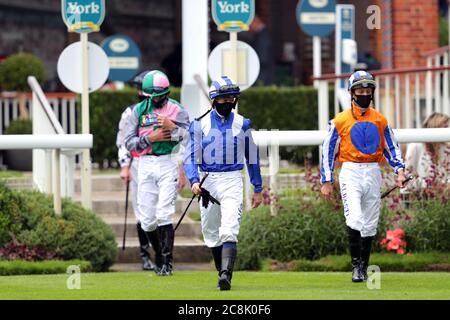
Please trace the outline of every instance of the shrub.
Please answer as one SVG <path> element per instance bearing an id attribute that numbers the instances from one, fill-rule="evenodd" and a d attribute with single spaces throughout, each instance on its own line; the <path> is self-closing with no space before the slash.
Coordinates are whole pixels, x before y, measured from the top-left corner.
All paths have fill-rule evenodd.
<path id="1" fill-rule="evenodd" d="M 404 228 L 406 235 L 406 241 L 408 244 L 408 250 L 421 252 L 433 250 L 437 251 L 446 252 L 450 251 L 450 202 L 441 202 L 436 200 L 428 199 L 428 200 L 415 203 L 412 219 L 401 221 L 400 224 Z"/>
<path id="2" fill-rule="evenodd" d="M 312 87 L 274 87 L 253 87 L 243 91 L 239 103 L 239 113 L 252 120 L 252 127 L 256 130 L 262 129 L 271 130 L 318 130 L 317 91 Z M 99 91 L 91 94 L 91 120 L 91 130 L 95 136 L 92 152 L 93 161 L 99 163 L 102 167 L 104 159 L 110 165 L 117 160 L 117 150 L 115 145 L 117 128 L 122 113 L 126 107 L 137 102 L 137 90 L 127 89 L 121 91 L 113 92 Z M 318 149 L 314 147 L 283 147 L 279 149 L 283 159 L 287 159 L 302 164 L 305 152 Z M 180 88 L 171 88 L 170 98 L 180 101 Z M 329 95 L 330 101 L 330 113 L 334 108 L 334 94 L 332 88 Z M 189 115 L 193 118 L 200 115 Z M 317 153 L 313 152 L 315 158 Z"/>
<path id="3" fill-rule="evenodd" d="M 391 253 L 375 253 L 371 255 L 370 264 L 379 266 L 382 272 L 387 271 L 403 271 L 412 272 L 436 270 L 448 271 L 450 267 L 450 253 L 428 252 L 430 253 L 419 253 L 404 255 L 399 255 Z M 288 263 L 282 263 L 269 259 L 263 260 L 262 267 L 262 271 L 301 271 L 305 272 L 312 271 L 329 272 L 333 271 L 344 272 L 351 270 L 351 261 L 350 256 L 344 255 L 332 255 L 313 261 L 302 259 L 292 261 Z"/>
<path id="4" fill-rule="evenodd" d="M 4 183 L 5 182 L 0 181 L 0 246 L 4 245 L 12 240 L 11 234 L 18 234 L 22 228 L 22 209 L 24 205 L 23 199 L 19 195 L 8 188 Z"/>
<path id="5" fill-rule="evenodd" d="M 1 212 L 0 221 L 0 246 L 4 246 L 7 242 L 14 241 L 27 246 L 38 247 L 55 253 L 57 257 L 65 260 L 72 259 L 89 260 L 95 271 L 105 271 L 115 262 L 117 253 L 117 245 L 112 229 L 94 214 L 68 199 L 64 199 L 62 203 L 62 217 L 56 216 L 53 209 L 52 197 L 38 192 L 31 191 L 13 192 L 0 183 L 0 208 Z"/>
<path id="6" fill-rule="evenodd" d="M 39 261 L 33 262 L 20 260 L 6 261 L 0 260 L 0 276 L 17 275 L 45 274 L 57 274 L 66 273 L 69 266 L 79 266 L 81 272 L 88 272 L 92 271 L 92 265 L 87 261 L 76 260 L 64 261 L 54 260 L 43 261 Z"/>
<path id="7" fill-rule="evenodd" d="M 8 260 L 15 260 L 20 259 L 28 261 L 34 261 L 49 260 L 54 259 L 56 255 L 52 252 L 37 246 L 32 247 L 21 244 L 10 243 L 0 248 L 0 258 Z"/>
<path id="8" fill-rule="evenodd" d="M 27 77 L 31 75 L 35 76 L 38 82 L 42 84 L 45 79 L 45 68 L 43 62 L 38 58 L 32 54 L 28 53 L 20 53 L 9 56 L 0 66 L 0 86 L 3 90 L 14 91 L 19 91 L 23 92 L 30 91 L 27 81 Z"/>
<path id="9" fill-rule="evenodd" d="M 32 121 L 28 119 L 17 119 L 13 121 L 12 121 L 6 130 L 5 129 L 5 134 L 32 134 Z"/>
<path id="10" fill-rule="evenodd" d="M 243 215 L 239 236 L 238 258 L 236 264 L 238 269 L 259 269 L 262 259 L 269 258 L 284 262 L 299 259 L 313 260 L 332 254 L 344 254 L 348 252 L 348 241 L 345 221 L 339 197 L 328 203 L 316 192 L 297 190 L 288 192 L 279 201 L 278 216 L 272 217 L 268 206 L 262 206 Z M 373 251 L 380 251 L 379 241 L 384 234 L 392 214 L 388 208 L 382 207 L 378 227 L 378 231 L 373 244 Z"/>

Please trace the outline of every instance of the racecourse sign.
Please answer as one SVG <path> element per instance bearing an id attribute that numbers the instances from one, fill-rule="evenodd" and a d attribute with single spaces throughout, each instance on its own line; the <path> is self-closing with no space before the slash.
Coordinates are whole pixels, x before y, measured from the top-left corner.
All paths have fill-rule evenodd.
<path id="1" fill-rule="evenodd" d="M 254 17 L 255 9 L 255 0 L 211 0 L 212 15 L 214 20 L 218 27 L 219 31 L 235 32 L 246 31 L 249 29 L 249 26 L 252 21 Z"/>
<path id="2" fill-rule="evenodd" d="M 62 16 L 64 21 L 68 28 L 69 32 L 86 33 L 95 32 L 100 30 L 100 26 L 104 19 L 105 15 L 105 0 L 61 0 L 62 8 Z"/>
<path id="3" fill-rule="evenodd" d="M 311 36 L 326 37 L 334 31 L 335 27 L 335 9 L 336 7 L 335 0 L 300 0 L 297 6 L 296 13 L 297 21 L 304 32 Z"/>

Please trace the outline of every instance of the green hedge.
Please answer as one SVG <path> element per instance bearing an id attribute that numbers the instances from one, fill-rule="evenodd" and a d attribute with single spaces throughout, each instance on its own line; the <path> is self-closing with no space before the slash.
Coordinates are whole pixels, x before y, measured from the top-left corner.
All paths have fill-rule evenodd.
<path id="1" fill-rule="evenodd" d="M 336 189 L 330 202 L 325 201 L 314 188 L 313 190 L 291 190 L 280 194 L 279 204 L 280 208 L 277 216 L 271 217 L 269 206 L 262 206 L 243 215 L 239 237 L 239 246 L 237 264 L 238 269 L 259 269 L 264 258 L 284 262 L 299 260 L 299 264 L 307 268 L 315 266 L 315 262 L 310 262 L 330 255 L 337 255 L 348 254 L 347 232 L 340 198 Z M 415 255 L 419 253 L 436 252 L 450 253 L 450 203 L 445 199 L 435 200 L 415 199 L 408 210 L 394 205 L 389 201 L 383 201 L 376 236 L 373 245 L 373 252 L 387 252 L 380 245 L 380 240 L 386 237 L 387 231 L 401 227 L 405 230 L 406 252 Z M 341 260 L 347 265 L 349 261 Z"/>
<path id="2" fill-rule="evenodd" d="M 89 272 L 93 269 L 90 262 L 86 261 L 79 260 L 59 261 L 61 260 L 39 261 L 31 261 L 16 260 L 10 261 L 0 260 L 0 276 L 19 275 L 46 274 L 59 274 L 66 273 L 69 266 L 79 266 L 81 272 Z"/>
<path id="3" fill-rule="evenodd" d="M 421 252 L 433 250 L 433 251 L 450 252 L 450 203 L 447 201 L 443 203 L 435 200 L 430 200 L 426 201 L 420 201 L 415 204 L 412 218 L 404 220 L 400 223 L 406 234 L 407 250 Z"/>
<path id="4" fill-rule="evenodd" d="M 32 121 L 29 119 L 15 119 L 17 120 L 13 120 L 5 131 L 5 134 L 9 134 L 13 135 L 20 134 L 32 134 Z"/>
<path id="5" fill-rule="evenodd" d="M 238 269 L 259 269 L 263 259 L 269 258 L 281 261 L 290 261 L 298 259 L 314 260 L 329 255 L 339 255 L 348 253 L 348 242 L 346 225 L 341 206 L 313 197 L 308 200 L 299 194 L 299 195 L 291 199 L 281 199 L 278 215 L 274 217 L 270 216 L 270 206 L 263 206 L 242 215 L 241 228 L 240 227 L 238 257 L 236 263 Z M 388 210 L 384 208 L 380 217 L 379 230 L 386 230 Z M 374 248 L 375 252 L 379 250 L 378 241 L 384 233 L 378 232 Z"/>
<path id="6" fill-rule="evenodd" d="M 68 199 L 62 199 L 62 213 L 60 217 L 56 216 L 53 207 L 52 197 L 38 192 L 28 191 L 12 191 L 0 182 L 0 247 L 12 241 L 16 241 L 27 246 L 38 246 L 56 254 L 60 258 L 67 260 L 79 259 L 89 261 L 95 271 L 106 271 L 117 259 L 117 243 L 112 229 L 92 212 L 85 209 Z"/>
<path id="7" fill-rule="evenodd" d="M 444 271 L 450 270 L 450 253 L 428 252 L 430 253 L 416 253 L 409 255 L 400 255 L 392 253 L 375 253 L 371 255 L 370 261 L 370 265 L 375 265 L 379 266 L 381 271 L 412 272 L 439 270 Z M 327 272 L 332 271 L 345 272 L 351 270 L 350 256 L 346 255 L 329 256 L 313 261 L 302 259 L 283 264 L 277 261 L 267 259 L 262 262 L 262 271 L 301 271 L 305 272 L 312 271 Z"/>
<path id="8" fill-rule="evenodd" d="M 239 105 L 239 113 L 251 119 L 253 128 L 259 130 L 312 130 L 317 129 L 317 119 L 318 115 L 317 104 L 317 91 L 311 87 L 253 87 L 242 93 Z M 94 146 L 92 151 L 93 161 L 103 166 L 104 161 L 110 165 L 117 160 L 117 150 L 115 145 L 117 129 L 121 114 L 127 106 L 137 102 L 137 91 L 130 89 L 120 91 L 112 92 L 99 91 L 91 94 L 90 103 L 91 131 L 94 135 Z M 281 157 L 301 163 L 305 152 L 313 150 L 317 147 L 307 147 L 299 148 L 285 147 L 281 149 Z M 172 88 L 170 97 L 179 101 L 180 97 L 180 88 Z M 329 98 L 330 102 L 330 116 L 334 106 L 333 90 L 330 90 Z"/>

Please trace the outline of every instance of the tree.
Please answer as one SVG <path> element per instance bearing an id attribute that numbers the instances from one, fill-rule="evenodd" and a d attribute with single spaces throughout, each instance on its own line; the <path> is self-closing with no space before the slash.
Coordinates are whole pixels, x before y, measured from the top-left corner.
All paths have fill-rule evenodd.
<path id="1" fill-rule="evenodd" d="M 45 79 L 45 68 L 43 62 L 37 57 L 29 53 L 20 53 L 9 56 L 0 66 L 0 86 L 2 90 L 13 91 L 18 91 L 19 103 L 20 117 L 25 119 L 29 117 L 26 107 L 26 92 L 30 91 L 27 80 L 28 76 L 35 76 L 38 82 L 42 84 Z"/>

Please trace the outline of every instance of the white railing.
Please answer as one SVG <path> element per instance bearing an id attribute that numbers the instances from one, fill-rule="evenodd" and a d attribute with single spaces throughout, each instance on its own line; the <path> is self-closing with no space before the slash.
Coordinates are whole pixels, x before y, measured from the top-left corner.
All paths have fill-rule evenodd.
<path id="1" fill-rule="evenodd" d="M 68 112 L 67 104 L 62 103 L 62 113 L 55 113 L 55 105 L 52 106 L 40 86 L 38 82 L 34 76 L 29 76 L 27 80 L 32 92 L 32 102 L 30 106 L 31 114 L 33 121 L 33 135 L 0 135 L 0 149 L 33 149 L 33 186 L 42 192 L 53 193 L 54 199 L 54 209 L 57 214 L 61 214 L 61 195 L 68 197 L 73 196 L 74 184 L 75 156 L 82 149 L 91 148 L 93 144 L 93 139 L 92 135 L 65 134 L 69 131 L 75 132 L 76 125 L 75 116 L 75 103 L 71 103 L 73 112 Z M 67 125 L 68 115 L 73 115 L 72 122 L 70 126 L 71 130 L 62 126 L 59 119 L 63 119 Z M 75 102 L 76 96 L 71 94 L 67 96 Z M 18 111 L 13 108 L 13 117 L 18 115 Z"/>
<path id="2" fill-rule="evenodd" d="M 52 134 L 66 136 L 65 131 L 46 96 L 42 90 L 38 82 L 33 75 L 28 78 L 28 83 L 32 91 L 32 101 L 33 135 Z M 52 193 L 52 169 L 50 165 L 52 157 L 52 150 L 49 149 L 45 150 L 33 150 L 33 184 L 40 192 Z M 74 184 L 75 156 L 81 151 L 76 149 L 70 149 L 68 150 L 62 150 L 62 159 L 59 163 L 61 173 L 59 183 L 62 187 L 61 192 L 64 197 L 72 197 L 74 192 Z"/>
<path id="3" fill-rule="evenodd" d="M 436 112 L 450 114 L 449 84 L 449 69 L 442 72 L 437 72 L 433 75 L 429 72 L 427 72 L 426 84 L 427 96 L 426 104 L 427 114 L 431 113 L 432 108 L 433 108 L 431 95 L 434 99 L 434 108 Z M 433 67 L 449 66 L 450 54 L 450 46 L 446 46 L 426 53 L 423 56 L 427 58 L 427 67 Z"/>
<path id="4" fill-rule="evenodd" d="M 428 66 L 424 67 L 369 71 L 375 76 L 377 84 L 374 100 L 374 107 L 385 115 L 392 128 L 420 128 L 423 120 L 433 112 L 442 112 L 450 115 L 450 99 L 449 95 L 450 87 L 449 72 L 450 68 L 448 47 L 440 49 L 439 53 L 434 53 L 434 57 L 428 57 Z M 330 117 L 328 109 L 329 105 L 328 95 L 330 82 L 335 86 L 334 115 L 342 110 L 350 107 L 350 96 L 346 90 L 339 88 L 340 82 L 348 79 L 351 74 L 334 75 L 330 74 L 311 79 L 319 82 L 318 96 L 319 118 L 319 129 L 324 130 Z"/>
<path id="5" fill-rule="evenodd" d="M 77 110 L 76 106 L 77 100 L 77 95 L 73 93 L 46 93 L 45 95 L 51 108 L 66 134 L 74 134 L 78 132 L 77 127 Z M 17 93 L 13 92 L 10 93 L 4 92 L 0 94 L 0 135 L 4 133 L 12 121 L 18 119 L 20 115 L 19 108 L 19 97 Z M 26 100 L 26 107 L 31 118 L 33 113 L 32 94 L 28 93 Z"/>
<path id="6" fill-rule="evenodd" d="M 268 152 L 269 168 L 269 187 L 272 192 L 278 191 L 277 180 L 279 157 L 279 146 L 320 146 L 326 135 L 326 130 L 308 131 L 297 130 L 299 131 L 254 131 L 252 135 L 255 142 L 259 147 L 267 148 Z M 450 142 L 450 128 L 430 128 L 425 129 L 393 129 L 396 140 L 400 143 L 407 143 L 444 142 Z M 246 174 L 245 185 L 246 208 L 248 211 L 251 203 L 250 192 L 251 188 L 248 176 Z M 276 216 L 277 212 L 275 203 L 271 201 L 271 214 Z"/>
<path id="7" fill-rule="evenodd" d="M 6 135 L 0 136 L 0 150 L 19 149 L 38 149 L 49 150 L 52 152 L 51 157 L 46 159 L 45 165 L 49 168 L 50 174 L 47 175 L 47 179 L 53 180 L 48 185 L 52 184 L 52 188 L 54 209 L 56 214 L 61 214 L 61 170 L 60 159 L 62 150 L 75 150 L 87 148 L 92 148 L 93 142 L 93 135 L 82 135 L 78 134 L 70 135 L 63 134 L 59 135 L 51 134 L 41 134 L 39 135 Z"/>

